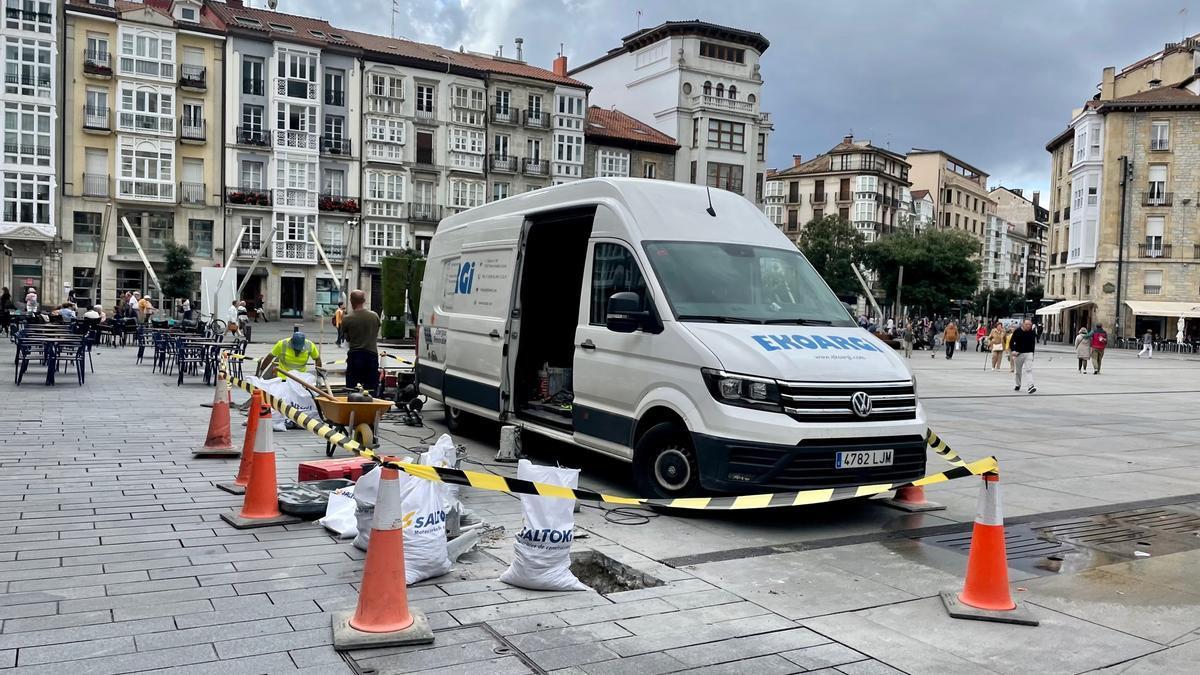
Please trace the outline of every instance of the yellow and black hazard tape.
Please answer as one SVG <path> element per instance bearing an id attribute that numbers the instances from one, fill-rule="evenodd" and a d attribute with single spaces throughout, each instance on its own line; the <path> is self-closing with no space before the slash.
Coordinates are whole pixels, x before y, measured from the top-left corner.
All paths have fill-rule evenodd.
<path id="1" fill-rule="evenodd" d="M 927 429 L 926 437 L 925 439 L 928 446 L 937 454 L 954 466 L 965 466 L 966 464 L 958 454 L 954 451 L 935 433 L 931 429 Z"/>
<path id="2" fill-rule="evenodd" d="M 413 362 L 382 351 L 379 355 L 380 358 L 391 359 L 406 365 L 415 365 Z M 236 354 L 231 352 L 226 354 L 228 358 L 236 360 L 243 360 L 248 361 L 259 360 L 266 357 L 253 357 L 241 354 Z M 330 362 L 329 365 L 339 365 L 344 364 L 348 361 L 345 359 L 341 359 Z"/>
<path id="3" fill-rule="evenodd" d="M 926 441 L 939 443 L 942 450 L 934 449 L 937 453 L 955 466 L 949 470 L 904 483 L 891 483 L 738 496 L 655 499 L 621 497 L 578 488 L 571 488 L 458 469 L 396 462 L 359 443 L 345 433 L 240 378 L 227 376 L 230 385 L 250 394 L 257 390 L 267 403 L 300 427 L 353 454 L 422 479 L 472 487 L 485 490 L 563 498 L 622 505 L 641 505 L 693 510 L 742 510 L 819 504 L 848 499 L 868 497 L 911 486 L 926 486 L 964 477 L 999 472 L 996 457 L 988 457 L 969 463 L 965 462 L 930 431 Z"/>

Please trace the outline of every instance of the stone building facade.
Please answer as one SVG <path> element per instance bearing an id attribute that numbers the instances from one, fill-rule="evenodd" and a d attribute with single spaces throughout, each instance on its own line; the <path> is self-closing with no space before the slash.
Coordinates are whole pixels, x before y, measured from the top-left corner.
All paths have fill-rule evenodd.
<path id="1" fill-rule="evenodd" d="M 675 155 L 680 146 L 670 137 L 620 111 L 593 106 L 588 109 L 584 165 L 584 177 L 629 177 L 668 180 L 673 180 L 675 165 Z"/>

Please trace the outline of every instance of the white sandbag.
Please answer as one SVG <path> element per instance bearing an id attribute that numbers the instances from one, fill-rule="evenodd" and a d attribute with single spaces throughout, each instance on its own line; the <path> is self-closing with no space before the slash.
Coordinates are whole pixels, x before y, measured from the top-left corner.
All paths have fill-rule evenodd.
<path id="1" fill-rule="evenodd" d="M 331 491 L 329 495 L 327 504 L 326 515 L 317 522 L 343 540 L 357 535 L 356 503 L 353 497 L 355 486 L 348 486 Z"/>
<path id="2" fill-rule="evenodd" d="M 403 518 L 404 555 L 407 584 L 442 575 L 451 570 L 451 563 L 447 550 L 445 527 L 446 512 L 445 507 L 446 484 L 414 477 L 401 471 L 398 476 Z M 364 551 L 369 546 L 381 469 L 377 467 L 359 478 L 354 494 L 357 534 L 352 545 Z M 426 460 L 427 453 L 420 458 Z"/>
<path id="3" fill-rule="evenodd" d="M 355 547 L 365 551 L 368 547 L 373 518 L 374 509 L 377 497 L 381 468 L 377 465 L 369 471 L 361 475 L 356 482 L 353 497 L 355 504 L 355 514 L 357 534 L 353 542 Z"/>
<path id="4" fill-rule="evenodd" d="M 516 536 L 514 547 L 514 561 L 500 577 L 500 581 L 519 587 L 536 590 L 589 590 L 570 571 L 570 549 L 574 534 L 573 510 L 576 500 L 534 495 L 520 495 L 523 509 L 523 527 Z M 574 488 L 578 485 L 579 470 L 535 465 L 524 459 L 518 462 L 517 479 Z"/>
<path id="5" fill-rule="evenodd" d="M 284 381 L 279 378 L 264 379 L 256 376 L 246 376 L 246 381 L 270 395 L 286 401 L 290 391 Z M 272 425 L 273 431 L 285 431 L 287 418 L 278 410 L 272 407 Z"/>
<path id="6" fill-rule="evenodd" d="M 312 393 L 296 380 L 302 380 L 311 385 L 315 385 L 317 380 L 315 373 L 301 372 L 289 372 L 287 378 L 283 380 L 285 394 L 282 396 L 285 400 L 300 411 L 317 417 L 317 405 Z"/>
<path id="7" fill-rule="evenodd" d="M 421 456 L 420 463 L 424 465 L 447 468 L 455 468 L 457 463 L 457 448 L 449 434 L 442 434 L 435 443 Z M 449 512 L 458 502 L 459 485 L 444 483 L 446 500 L 444 509 Z"/>

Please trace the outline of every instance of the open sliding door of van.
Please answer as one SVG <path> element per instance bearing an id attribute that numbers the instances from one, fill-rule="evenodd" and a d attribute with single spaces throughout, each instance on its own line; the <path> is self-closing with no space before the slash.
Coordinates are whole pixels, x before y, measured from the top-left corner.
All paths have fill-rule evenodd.
<path id="1" fill-rule="evenodd" d="M 448 320 L 445 374 L 443 384 L 443 396 L 447 405 L 492 419 L 498 419 L 503 409 L 501 394 L 502 383 L 506 378 L 504 371 L 506 333 L 516 259 L 517 241 L 512 238 L 463 244 L 458 260 L 449 259 L 446 264 L 454 266 L 456 275 L 452 310 Z"/>

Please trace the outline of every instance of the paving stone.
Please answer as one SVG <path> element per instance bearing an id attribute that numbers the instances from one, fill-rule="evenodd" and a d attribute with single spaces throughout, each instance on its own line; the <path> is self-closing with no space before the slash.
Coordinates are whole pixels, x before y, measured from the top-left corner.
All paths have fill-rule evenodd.
<path id="1" fill-rule="evenodd" d="M 68 612 L 110 608 L 141 606 L 201 599 L 217 598 L 236 594 L 231 586 L 217 586 L 215 587 L 194 588 L 148 593 L 135 593 L 117 596 L 64 600 L 60 605 L 60 611 Z"/>
<path id="2" fill-rule="evenodd" d="M 781 652 L 780 655 L 807 670 L 815 670 L 821 668 L 838 666 L 867 658 L 866 656 L 846 646 L 836 643 L 829 643 L 791 651 Z"/>
<path id="3" fill-rule="evenodd" d="M 526 655 L 539 666 L 546 670 L 550 670 L 610 660 L 619 656 L 611 650 L 600 644 L 580 644 L 530 653 Z"/>
<path id="4" fill-rule="evenodd" d="M 777 653 L 791 649 L 799 649 L 829 642 L 828 638 L 817 634 L 806 628 L 796 628 L 791 630 L 787 630 L 731 639 L 667 651 L 667 654 L 687 665 L 695 667 L 742 660 Z"/>
<path id="5" fill-rule="evenodd" d="M 663 596 L 662 601 L 671 606 L 680 609 L 690 609 L 715 605 L 733 603 L 742 601 L 741 597 L 724 590 L 712 590 L 695 593 L 676 594 L 678 595 Z"/>
<path id="6" fill-rule="evenodd" d="M 22 666 L 78 660 L 127 653 L 135 651 L 135 642 L 132 636 L 78 641 L 70 641 L 39 647 L 21 647 L 18 651 L 18 661 Z"/>
<path id="7" fill-rule="evenodd" d="M 331 646 L 321 646 L 292 650 L 288 652 L 296 668 L 305 668 L 333 664 L 344 664 L 341 654 Z M 326 622 L 330 621 L 326 616 Z"/>
<path id="8" fill-rule="evenodd" d="M 414 671 L 416 675 L 479 675 L 483 673 L 487 675 L 526 675 L 533 671 L 516 657 L 500 657 L 472 663 L 454 665 L 418 671 Z"/>
<path id="9" fill-rule="evenodd" d="M 161 650 L 145 653 L 137 653 L 88 659 L 80 661 L 51 663 L 29 668 L 20 668 L 14 672 L 19 675 L 62 675 L 65 666 L 68 662 L 71 670 L 90 675 L 115 675 L 119 673 L 166 668 L 174 672 L 173 667 L 215 660 L 217 656 L 211 645 L 197 645 L 183 648 Z"/>
<path id="10" fill-rule="evenodd" d="M 524 616 L 487 622 L 488 626 L 503 635 L 508 636 L 566 626 L 567 622 L 556 614 L 537 614 L 539 615 Z"/>
<path id="11" fill-rule="evenodd" d="M 661 651 L 715 641 L 733 637 L 796 628 L 794 623 L 776 615 L 766 614 L 709 625 L 690 625 L 681 630 L 647 634 L 613 640 L 605 645 L 623 657 L 657 651 Z"/>
<path id="12" fill-rule="evenodd" d="M 572 594 L 482 607 L 451 611 L 452 615 L 461 623 L 476 623 L 505 618 L 574 609 L 604 604 L 608 604 L 607 600 L 596 593 L 580 591 Z"/>
<path id="13" fill-rule="evenodd" d="M 97 573 L 89 573 L 89 576 L 64 576 L 61 581 L 59 579 L 47 578 L 36 579 L 13 582 L 10 586 L 10 592 L 32 591 L 71 588 L 77 586 L 90 586 L 149 580 L 146 572 L 142 571 L 125 572 L 109 574 L 98 573 L 98 566 L 87 566 L 87 569 L 94 569 Z"/>
<path id="14" fill-rule="evenodd" d="M 97 610 L 97 611 L 34 617 L 29 618 L 5 620 L 2 633 L 9 634 L 29 631 L 44 630 L 113 622 L 113 613 L 108 610 Z"/>
<path id="15" fill-rule="evenodd" d="M 755 603 L 744 602 L 679 611 L 667 614 L 617 620 L 618 624 L 637 635 L 660 633 L 666 631 L 685 631 L 690 628 L 753 616 L 768 614 L 770 613 Z"/>
<path id="16" fill-rule="evenodd" d="M 631 635 L 631 633 L 615 623 L 610 622 L 551 629 L 510 637 L 509 641 L 519 650 L 526 653 L 579 644 L 597 642 Z"/>
<path id="17" fill-rule="evenodd" d="M 0 604 L 0 620 L 49 615 L 57 613 L 57 604 L 54 602 L 43 602 L 41 603 L 28 603 L 8 605 L 4 605 Z"/>
<path id="18" fill-rule="evenodd" d="M 222 659 L 233 658 L 273 652 L 288 651 L 295 649 L 332 643 L 332 630 L 328 627 L 280 634 L 273 636 L 269 639 L 253 638 L 236 639 L 216 642 L 214 646 Z"/>
<path id="19" fill-rule="evenodd" d="M 16 664 L 17 654 L 17 650 L 13 649 L 7 650 L 0 650 L 0 668 L 13 668 Z"/>
<path id="20" fill-rule="evenodd" d="M 114 620 L 119 621 L 147 618 L 182 615 L 196 613 L 212 612 L 213 608 L 212 601 L 207 599 L 130 607 L 119 607 L 112 610 Z"/>
<path id="21" fill-rule="evenodd" d="M 290 633 L 293 629 L 286 619 L 277 618 L 267 620 L 232 623 L 225 623 L 213 626 L 177 630 L 163 633 L 156 633 L 136 636 L 137 647 L 139 651 L 146 651 L 197 644 L 212 643 L 222 640 L 273 635 L 279 633 Z"/>
<path id="22" fill-rule="evenodd" d="M 785 675 L 802 671 L 800 667 L 789 661 L 777 655 L 767 655 L 739 661 L 725 663 L 678 671 L 677 675 L 744 675 L 749 672 L 758 675 Z M 831 672 L 824 675 L 837 675 Z"/>
<path id="23" fill-rule="evenodd" d="M 412 673 L 461 664 L 473 664 L 495 658 L 494 649 L 497 643 L 491 638 L 456 644 L 440 644 L 436 635 L 434 646 L 414 651 L 392 651 L 372 657 L 369 653 L 360 656 L 356 655 L 356 662 L 361 669 L 375 669 L 383 672 Z M 403 654 L 400 659 L 396 654 Z"/>
<path id="24" fill-rule="evenodd" d="M 151 674 L 162 675 L 260 675 L 264 673 L 271 673 L 294 672 L 294 668 L 290 658 L 285 654 L 267 654 L 235 659 L 217 660 L 185 666 L 176 666 L 168 668 L 146 671 L 147 675 Z"/>
<path id="25" fill-rule="evenodd" d="M 634 672 L 640 675 L 658 675 L 682 670 L 685 666 L 675 659 L 664 653 L 659 652 L 625 658 L 580 665 L 578 669 L 587 675 L 626 675 Z M 758 671 L 742 671 L 751 672 L 759 675 Z"/>
<path id="26" fill-rule="evenodd" d="M 837 666 L 836 670 L 847 675 L 904 675 L 903 671 L 898 670 L 879 661 L 871 660 L 865 660 Z"/>
<path id="27" fill-rule="evenodd" d="M 0 635 L 0 649 L 13 647 L 22 648 L 71 643 L 75 641 L 127 636 L 175 629 L 175 623 L 169 618 L 151 619 L 32 631 Z"/>

